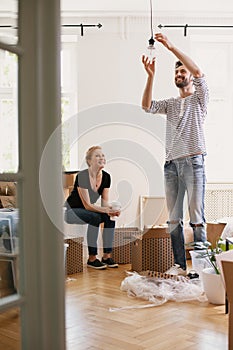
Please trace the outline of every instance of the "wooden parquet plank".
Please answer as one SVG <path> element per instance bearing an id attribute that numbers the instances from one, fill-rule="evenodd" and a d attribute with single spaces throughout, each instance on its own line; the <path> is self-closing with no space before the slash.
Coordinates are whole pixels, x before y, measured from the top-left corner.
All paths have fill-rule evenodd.
<path id="1" fill-rule="evenodd" d="M 228 324 L 228 317 L 225 313 L 225 306 L 218 306 L 196 301 L 188 302 L 168 302 L 160 306 L 138 309 L 134 308 L 110 312 L 110 308 L 131 307 L 139 305 L 147 305 L 148 301 L 130 297 L 124 292 L 120 290 L 121 283 L 126 276 L 125 270 L 130 269 L 130 265 L 121 266 L 117 269 L 110 269 L 99 271 L 84 268 L 84 272 L 69 277 L 65 282 L 66 292 L 66 328 L 67 350 L 186 350 L 227 350 Z M 17 310 L 12 310 L 0 316 L 0 349 L 7 350 L 20 350 L 19 316 Z"/>
<path id="2" fill-rule="evenodd" d="M 7 350 L 20 350 L 20 333 L 19 328 L 20 330 L 19 310 L 17 309 L 13 309 L 0 314 L 0 349 Z"/>
<path id="3" fill-rule="evenodd" d="M 216 306 L 196 301 L 180 303 L 176 302 L 168 302 L 162 305 L 151 308 L 119 310 L 111 313 L 110 308 L 116 308 L 149 304 L 147 301 L 128 297 L 126 293 L 120 290 L 121 283 L 126 276 L 125 271 L 131 267 L 126 265 L 113 270 L 97 271 L 89 269 L 84 269 L 84 273 L 75 275 L 76 280 L 67 284 L 67 350 L 109 350 L 175 350 L 219 350 L 227 350 L 227 330 L 228 316 L 224 312 L 224 306 Z M 72 336 L 72 344 L 71 339 L 73 317 L 80 321 L 80 316 L 85 326 L 75 327 L 76 338 Z M 86 343 L 84 333 L 88 340 Z M 73 346 L 76 340 L 76 347 Z"/>

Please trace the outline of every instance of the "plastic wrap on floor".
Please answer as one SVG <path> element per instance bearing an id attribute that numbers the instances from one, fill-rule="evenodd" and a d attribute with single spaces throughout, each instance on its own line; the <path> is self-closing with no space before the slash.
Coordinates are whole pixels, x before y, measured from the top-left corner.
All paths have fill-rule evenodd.
<path id="1" fill-rule="evenodd" d="M 144 305 L 122 307 L 120 308 L 111 308 L 110 311 L 117 311 L 135 308 L 143 308 L 159 306 L 169 301 L 184 302 L 195 300 L 201 302 L 206 302 L 207 299 L 202 287 L 201 281 L 198 279 L 191 279 L 181 276 L 175 276 L 156 273 L 145 273 L 139 274 L 135 272 L 127 272 L 127 277 L 122 282 L 120 287 L 122 291 L 127 292 L 128 297 L 133 297 L 145 300 L 150 302 L 150 304 Z"/>

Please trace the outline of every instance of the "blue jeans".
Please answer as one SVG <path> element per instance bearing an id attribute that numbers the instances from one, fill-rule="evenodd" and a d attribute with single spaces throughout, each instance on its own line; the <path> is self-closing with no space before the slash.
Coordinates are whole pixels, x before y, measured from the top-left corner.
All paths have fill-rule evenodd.
<path id="1" fill-rule="evenodd" d="M 88 249 L 89 255 L 97 255 L 97 242 L 100 224 L 104 222 L 103 235 L 103 253 L 112 253 L 112 248 L 114 235 L 115 221 L 110 220 L 110 216 L 104 213 L 99 213 L 91 211 L 81 208 L 71 208 L 66 210 L 65 221 L 69 224 L 79 224 L 83 225 L 88 224 L 87 235 L 87 239 Z"/>
<path id="2" fill-rule="evenodd" d="M 205 174 L 204 155 L 196 155 L 165 162 L 164 168 L 165 186 L 166 199 L 169 217 L 168 225 L 171 236 L 174 258 L 174 262 L 184 269 L 186 269 L 186 262 L 183 227 L 183 206 L 185 193 L 187 192 L 189 216 L 190 218 L 190 225 L 193 229 L 194 239 L 195 242 L 199 241 L 206 242 L 206 236 L 204 210 L 204 205 L 205 185 L 206 179 Z"/>

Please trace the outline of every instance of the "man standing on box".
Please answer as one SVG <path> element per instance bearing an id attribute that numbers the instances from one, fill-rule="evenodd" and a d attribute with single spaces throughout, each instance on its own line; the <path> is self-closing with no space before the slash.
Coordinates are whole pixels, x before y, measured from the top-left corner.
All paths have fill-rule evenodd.
<path id="1" fill-rule="evenodd" d="M 157 33 L 154 38 L 177 57 L 178 61 L 175 64 L 175 83 L 179 90 L 179 97 L 173 97 L 157 101 L 152 99 L 152 91 L 155 72 L 155 58 L 151 62 L 147 57 L 143 56 L 142 61 L 148 76 L 142 100 L 142 108 L 147 112 L 155 114 L 166 114 L 166 157 L 164 167 L 164 174 L 166 198 L 169 217 L 168 225 L 171 236 L 175 265 L 166 272 L 174 275 L 186 275 L 186 262 L 183 227 L 183 208 L 184 196 L 187 191 L 190 224 L 193 229 L 194 239 L 195 242 L 206 242 L 205 218 L 204 215 L 205 173 L 204 157 L 206 153 L 203 125 L 206 117 L 209 94 L 205 76 L 193 60 L 171 43 L 165 35 Z"/>

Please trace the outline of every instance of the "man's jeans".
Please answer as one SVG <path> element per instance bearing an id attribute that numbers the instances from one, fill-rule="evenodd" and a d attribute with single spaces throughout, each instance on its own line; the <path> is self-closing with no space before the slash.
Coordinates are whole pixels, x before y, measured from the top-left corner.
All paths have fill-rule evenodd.
<path id="1" fill-rule="evenodd" d="M 88 249 L 89 255 L 97 255 L 97 242 L 100 224 L 104 222 L 103 237 L 103 253 L 112 253 L 112 248 L 114 235 L 115 221 L 111 220 L 109 215 L 103 213 L 99 213 L 91 211 L 81 208 L 67 208 L 65 217 L 65 221 L 69 224 L 82 224 L 80 225 L 88 224 L 87 235 L 87 239 Z"/>
<path id="2" fill-rule="evenodd" d="M 165 189 L 167 205 L 169 215 L 169 219 L 168 223 L 171 236 L 174 258 L 175 263 L 180 265 L 184 269 L 186 269 L 186 262 L 183 227 L 183 212 L 185 191 L 187 192 L 188 206 L 190 221 L 190 225 L 193 229 L 194 239 L 195 242 L 199 241 L 206 242 L 204 207 L 205 184 L 206 180 L 205 174 L 204 155 L 196 155 L 165 162 L 164 169 L 165 185 Z"/>

